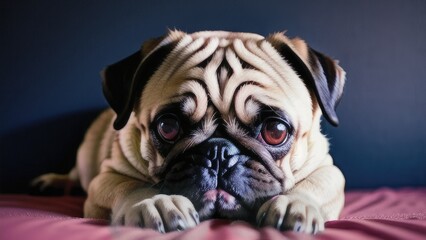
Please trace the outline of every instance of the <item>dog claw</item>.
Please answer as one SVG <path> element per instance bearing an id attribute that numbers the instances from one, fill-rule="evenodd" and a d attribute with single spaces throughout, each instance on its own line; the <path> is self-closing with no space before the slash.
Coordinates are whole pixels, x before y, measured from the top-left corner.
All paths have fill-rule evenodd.
<path id="1" fill-rule="evenodd" d="M 303 222 L 297 221 L 296 221 L 293 228 L 293 231 L 300 232 L 301 232 L 303 224 L 301 223 Z"/>
<path id="2" fill-rule="evenodd" d="M 184 222 L 181 220 L 178 222 L 177 229 L 178 231 L 182 231 L 186 229 Z"/>
<path id="3" fill-rule="evenodd" d="M 316 234 L 318 231 L 317 223 L 315 220 L 312 224 L 312 234 Z"/>
<path id="4" fill-rule="evenodd" d="M 263 213 L 262 214 L 260 218 L 259 218 L 257 223 L 258 227 L 262 227 L 264 223 L 264 221 L 266 218 L 266 212 L 265 212 Z"/>
<path id="5" fill-rule="evenodd" d="M 194 221 L 198 226 L 199 222 L 200 224 L 199 215 L 196 211 L 192 211 L 192 214 L 191 215 Z"/>
<path id="6" fill-rule="evenodd" d="M 285 217 L 281 215 L 277 215 L 276 225 L 276 229 L 281 229 L 283 224 L 284 218 Z"/>
<path id="7" fill-rule="evenodd" d="M 155 228 L 158 232 L 163 233 L 165 233 L 165 229 L 162 221 L 161 220 L 157 220 L 155 224 Z"/>

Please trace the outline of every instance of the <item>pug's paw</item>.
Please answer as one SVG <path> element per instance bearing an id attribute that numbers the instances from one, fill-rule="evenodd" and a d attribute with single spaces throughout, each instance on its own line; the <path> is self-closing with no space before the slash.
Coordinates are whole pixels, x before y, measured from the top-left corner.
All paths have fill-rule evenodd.
<path id="1" fill-rule="evenodd" d="M 144 228 L 150 228 L 163 233 L 177 230 L 180 231 L 193 227 L 199 224 L 199 216 L 192 203 L 188 198 L 178 195 L 168 195 L 158 194 L 151 198 L 144 199 L 144 200 L 135 202 L 133 201 L 126 201 L 118 207 L 117 211 L 113 210 L 112 217 L 112 224 L 115 225 L 138 226 Z"/>
<path id="2" fill-rule="evenodd" d="M 324 230 L 324 220 L 320 212 L 319 207 L 312 203 L 312 201 L 301 195 L 294 195 L 291 194 L 287 195 L 279 195 L 264 203 L 258 211 L 256 219 L 258 226 L 262 227 L 265 226 L 270 226 L 280 230 L 292 230 L 297 232 L 301 232 L 313 234 Z"/>
<path id="3" fill-rule="evenodd" d="M 32 187 L 36 188 L 40 191 L 43 191 L 50 187 L 57 188 L 65 188 L 68 186 L 72 187 L 72 186 L 76 185 L 76 181 L 72 179 L 69 175 L 70 174 L 64 174 L 48 173 L 37 177 L 32 180 L 30 184 Z"/>

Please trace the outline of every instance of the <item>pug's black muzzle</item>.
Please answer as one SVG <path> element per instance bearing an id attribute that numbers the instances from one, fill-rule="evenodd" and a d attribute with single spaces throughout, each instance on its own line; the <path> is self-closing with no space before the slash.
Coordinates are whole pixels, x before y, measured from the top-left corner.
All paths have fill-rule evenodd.
<path id="1" fill-rule="evenodd" d="M 165 172 L 164 183 L 162 181 L 161 192 L 167 194 L 177 194 L 182 195 L 190 199 L 199 213 L 201 219 L 218 218 L 238 219 L 253 220 L 257 211 L 261 204 L 270 198 L 281 193 L 282 189 L 281 183 L 275 178 L 261 162 L 256 160 L 257 159 L 252 152 L 247 150 L 243 151 L 237 145 L 225 138 L 210 138 L 201 144 L 185 152 L 169 162 Z"/>

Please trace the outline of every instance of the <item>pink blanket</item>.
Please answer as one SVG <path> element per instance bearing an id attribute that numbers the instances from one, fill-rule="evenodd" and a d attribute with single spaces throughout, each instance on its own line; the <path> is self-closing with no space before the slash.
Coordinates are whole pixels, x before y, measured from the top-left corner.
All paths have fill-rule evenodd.
<path id="1" fill-rule="evenodd" d="M 325 231 L 314 236 L 290 232 L 280 232 L 271 228 L 263 228 L 257 229 L 242 222 L 231 222 L 223 220 L 212 220 L 203 222 L 197 227 L 186 231 L 161 234 L 151 230 L 127 227 L 111 227 L 106 221 L 82 218 L 82 206 L 84 199 L 80 197 L 40 197 L 21 195 L 0 195 L 0 240 L 25 240 L 29 239 L 36 240 L 57 239 L 61 240 L 90 239 L 156 239 L 164 240 L 175 239 L 217 239 L 224 240 L 231 239 L 235 240 L 268 239 L 411 239 L 426 239 L 426 188 L 409 188 L 397 190 L 383 189 L 372 191 L 352 191 L 346 193 L 346 203 L 340 220 L 327 222 Z"/>

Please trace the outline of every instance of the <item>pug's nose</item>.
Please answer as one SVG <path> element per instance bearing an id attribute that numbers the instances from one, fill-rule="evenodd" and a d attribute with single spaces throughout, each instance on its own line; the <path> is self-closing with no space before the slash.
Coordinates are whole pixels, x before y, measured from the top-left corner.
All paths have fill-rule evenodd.
<path id="1" fill-rule="evenodd" d="M 206 167 L 215 170 L 219 173 L 219 172 L 223 174 L 229 169 L 233 167 L 238 161 L 238 156 L 237 156 L 240 152 L 238 148 L 234 144 L 228 140 L 223 138 L 212 138 L 207 141 L 204 146 L 205 152 L 204 153 L 207 159 Z"/>

